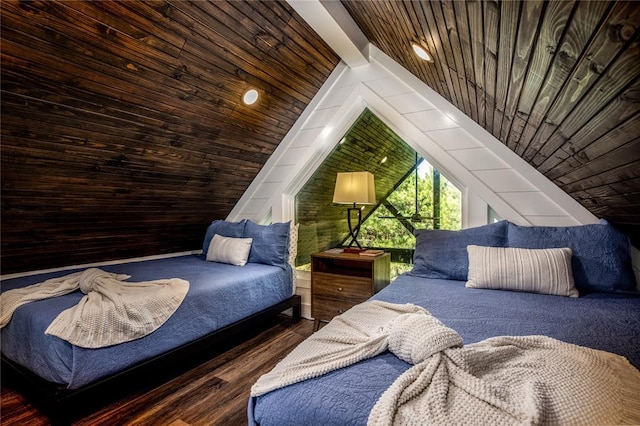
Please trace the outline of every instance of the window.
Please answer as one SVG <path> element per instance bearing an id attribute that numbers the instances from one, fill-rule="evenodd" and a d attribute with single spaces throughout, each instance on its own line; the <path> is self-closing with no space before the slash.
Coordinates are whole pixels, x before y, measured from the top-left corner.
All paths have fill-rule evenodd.
<path id="1" fill-rule="evenodd" d="M 392 277 L 412 268 L 413 251 L 415 244 L 414 229 L 438 229 L 457 230 L 461 229 L 461 191 L 452 184 L 427 162 L 423 160 L 418 163 L 417 171 L 407 177 L 386 200 L 382 200 L 379 206 L 364 220 L 360 233 L 359 240 L 363 246 L 369 247 L 382 248 L 392 253 Z"/>
<path id="2" fill-rule="evenodd" d="M 408 176 L 401 185 L 366 218 L 361 228 L 360 237 L 361 243 L 369 247 L 378 247 L 413 248 L 415 244 L 413 229 L 438 229 L 457 230 L 461 229 L 461 192 L 426 161 L 422 161 L 418 166 L 417 179 L 413 176 Z M 416 180 L 418 190 L 416 191 Z"/>
<path id="3" fill-rule="evenodd" d="M 363 246 L 382 248 L 392 253 L 392 262 L 410 266 L 415 245 L 414 228 L 444 229 L 461 229 L 461 192 L 424 160 L 383 122 L 370 111 L 366 109 L 296 195 L 295 203 L 296 217 L 299 229 L 297 266 L 306 269 L 312 253 L 347 244 L 348 230 L 345 205 L 332 204 L 333 194 L 337 172 L 370 171 L 375 177 L 377 205 L 365 206 L 362 213 L 363 223 L 358 240 Z"/>

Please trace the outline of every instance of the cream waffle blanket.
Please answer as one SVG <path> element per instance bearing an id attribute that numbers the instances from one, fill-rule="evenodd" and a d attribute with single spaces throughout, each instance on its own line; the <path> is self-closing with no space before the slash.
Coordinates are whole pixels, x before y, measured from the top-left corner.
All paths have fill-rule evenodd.
<path id="1" fill-rule="evenodd" d="M 129 275 L 111 273 L 95 268 L 85 270 L 25 287 L 6 291 L 0 295 L 0 327 L 4 327 L 10 320 L 15 310 L 20 306 L 30 302 L 64 295 L 79 289 L 86 295 L 76 305 L 60 313 L 49 326 L 44 333 L 59 337 L 75 345 L 86 348 L 100 348 L 138 339 L 156 330 L 171 316 L 183 301 L 189 289 L 189 282 L 177 278 L 140 282 L 125 282 Z"/>
<path id="2" fill-rule="evenodd" d="M 640 372 L 623 357 L 605 352 L 565 343 L 545 336 L 497 337 L 466 346 L 455 331 L 446 327 L 421 307 L 374 301 L 358 305 L 335 319 L 301 344 L 252 387 L 251 394 L 257 396 L 285 386 L 341 368 L 388 350 L 413 366 L 403 374 L 384 392 L 371 411 L 368 420 L 369 425 L 442 425 L 463 424 L 468 425 L 559 424 L 592 425 L 613 424 L 640 424 Z"/>

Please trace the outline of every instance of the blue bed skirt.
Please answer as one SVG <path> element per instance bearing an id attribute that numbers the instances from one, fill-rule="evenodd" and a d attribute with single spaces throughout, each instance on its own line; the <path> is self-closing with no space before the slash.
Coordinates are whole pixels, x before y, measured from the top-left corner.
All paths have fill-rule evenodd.
<path id="1" fill-rule="evenodd" d="M 292 269 L 248 262 L 244 267 L 205 261 L 198 255 L 182 256 L 99 267 L 106 271 L 132 275 L 128 282 L 146 281 L 167 278 L 181 278 L 189 281 L 190 287 L 186 298 L 177 310 L 159 329 L 141 339 L 100 349 L 86 349 L 77 347 L 57 337 L 45 335 L 44 331 L 60 312 L 76 304 L 83 295 L 78 291 L 64 296 L 30 303 L 17 309 L 8 325 L 1 330 L 1 351 L 5 357 L 27 368 L 47 381 L 65 385 L 70 389 L 76 389 L 199 338 L 269 307 L 292 296 L 293 292 Z M 38 283 L 50 278 L 67 275 L 78 270 L 65 271 L 4 280 L 1 284 L 2 291 Z"/>
<path id="2" fill-rule="evenodd" d="M 505 291 L 466 288 L 464 281 L 429 279 L 403 275 L 372 298 L 395 303 L 412 303 L 422 306 L 445 324 L 458 332 L 467 344 L 498 336 L 546 335 L 566 342 L 611 352 L 624 356 L 635 366 L 640 368 L 640 297 L 634 295 L 591 293 L 575 298 Z M 278 425 L 366 425 L 369 413 L 381 394 L 411 365 L 386 352 L 375 357 L 313 379 L 277 390 L 249 401 L 249 423 L 263 426 Z"/>

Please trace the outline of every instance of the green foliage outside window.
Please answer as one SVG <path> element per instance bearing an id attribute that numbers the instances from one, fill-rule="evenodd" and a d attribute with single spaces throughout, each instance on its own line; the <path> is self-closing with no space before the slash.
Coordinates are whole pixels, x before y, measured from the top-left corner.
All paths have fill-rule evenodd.
<path id="1" fill-rule="evenodd" d="M 363 247 L 381 247 L 413 249 L 415 245 L 415 238 L 398 219 L 394 218 L 392 214 L 384 205 L 380 205 L 362 224 L 358 239 Z M 439 229 L 456 230 L 461 229 L 461 192 L 441 175 L 440 180 L 440 224 Z M 433 168 L 424 161 L 418 169 L 418 212 L 424 220 L 420 222 L 411 222 L 416 229 L 434 229 L 433 212 Z M 415 175 L 411 175 L 386 199 L 403 217 L 410 218 L 416 213 Z"/>

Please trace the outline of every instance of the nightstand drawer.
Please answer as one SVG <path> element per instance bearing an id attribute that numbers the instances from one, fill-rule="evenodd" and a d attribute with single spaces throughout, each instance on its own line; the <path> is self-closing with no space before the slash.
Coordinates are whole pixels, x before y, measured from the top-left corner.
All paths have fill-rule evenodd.
<path id="1" fill-rule="evenodd" d="M 341 298 L 364 300 L 372 295 L 372 281 L 370 278 L 352 277 L 347 277 L 340 275 L 325 273 L 317 273 L 313 275 L 313 295 L 318 296 L 343 299 Z"/>
<path id="2" fill-rule="evenodd" d="M 314 330 L 318 330 L 320 322 L 328 322 L 334 317 L 346 311 L 353 306 L 367 300 L 390 282 L 390 253 L 385 253 L 375 257 L 362 256 L 358 254 L 348 253 L 334 253 L 322 252 L 311 255 L 311 313 L 315 320 L 314 325 Z"/>
<path id="3" fill-rule="evenodd" d="M 359 301 L 343 299 L 341 300 L 322 297 L 314 297 L 312 305 L 312 316 L 317 319 L 329 320 L 336 316 L 341 314 L 353 306 L 364 301 L 365 299 Z"/>

